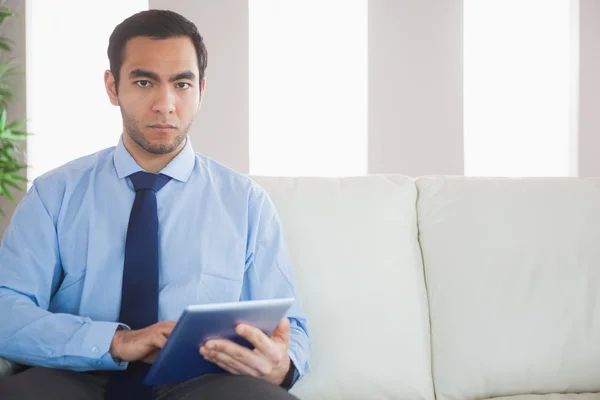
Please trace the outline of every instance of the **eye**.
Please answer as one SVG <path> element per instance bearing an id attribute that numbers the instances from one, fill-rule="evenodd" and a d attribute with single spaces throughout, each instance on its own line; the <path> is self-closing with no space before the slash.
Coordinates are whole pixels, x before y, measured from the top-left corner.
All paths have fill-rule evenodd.
<path id="1" fill-rule="evenodd" d="M 177 88 L 182 89 L 187 89 L 191 87 L 192 86 L 188 83 L 184 82 L 180 82 L 178 83 L 177 84 Z"/>
<path id="2" fill-rule="evenodd" d="M 138 86 L 143 87 L 150 87 L 151 85 L 150 81 L 146 80 L 140 80 L 135 82 Z"/>

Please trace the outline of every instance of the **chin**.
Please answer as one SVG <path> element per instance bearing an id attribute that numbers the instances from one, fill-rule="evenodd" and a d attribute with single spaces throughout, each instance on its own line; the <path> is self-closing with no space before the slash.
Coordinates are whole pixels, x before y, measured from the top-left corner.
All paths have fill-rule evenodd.
<path id="1" fill-rule="evenodd" d="M 184 140 L 179 133 L 163 134 L 156 135 L 155 133 L 149 135 L 145 135 L 144 139 L 143 148 L 150 153 L 155 154 L 166 154 L 175 151 L 180 145 Z"/>

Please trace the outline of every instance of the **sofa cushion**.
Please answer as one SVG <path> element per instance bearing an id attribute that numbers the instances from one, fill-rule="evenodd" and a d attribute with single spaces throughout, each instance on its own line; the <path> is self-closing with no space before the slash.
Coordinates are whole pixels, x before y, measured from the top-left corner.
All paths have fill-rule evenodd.
<path id="1" fill-rule="evenodd" d="M 600 181 L 563 178 L 501 179 L 430 177 L 416 180 L 419 192 L 418 209 L 420 233 L 431 313 L 433 372 L 438 399 L 476 399 L 522 393 L 600 392 Z"/>
<path id="2" fill-rule="evenodd" d="M 307 315 L 311 338 L 311 372 L 292 389 L 292 393 L 306 399 L 388 399 L 405 398 L 434 400 L 430 364 L 430 343 L 427 302 L 420 251 L 417 238 L 416 189 L 411 178 L 372 176 L 345 179 L 311 178 L 254 178 L 269 194 L 279 212 L 301 301 Z"/>
<path id="3" fill-rule="evenodd" d="M 600 393 L 596 393 L 566 394 L 552 393 L 554 394 L 547 394 L 543 395 L 539 394 L 515 395 L 511 396 L 499 397 L 488 399 L 485 400 L 600 400 Z"/>

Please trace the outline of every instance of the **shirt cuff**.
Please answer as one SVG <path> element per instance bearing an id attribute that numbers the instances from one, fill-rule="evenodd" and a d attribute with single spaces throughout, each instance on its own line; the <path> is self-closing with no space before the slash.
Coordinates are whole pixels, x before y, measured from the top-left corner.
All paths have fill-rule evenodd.
<path id="1" fill-rule="evenodd" d="M 111 343 L 116 331 L 122 324 L 111 322 L 96 321 L 91 324 L 90 329 L 85 338 L 82 344 L 82 354 L 85 356 L 95 360 L 95 368 L 107 370 L 123 370 L 127 368 L 128 362 L 113 359 L 109 351 Z M 125 325 L 120 329 L 128 329 Z"/>
<path id="2" fill-rule="evenodd" d="M 280 386 L 285 389 L 289 391 L 293 386 L 297 379 L 298 372 L 297 371 L 293 362 L 290 357 L 289 369 L 283 381 Z"/>
<path id="3" fill-rule="evenodd" d="M 290 369 L 288 373 L 284 379 L 284 382 L 280 385 L 287 390 L 291 389 L 301 376 L 300 372 L 296 366 L 297 364 L 296 356 L 290 347 L 288 350 L 288 355 L 290 359 Z"/>

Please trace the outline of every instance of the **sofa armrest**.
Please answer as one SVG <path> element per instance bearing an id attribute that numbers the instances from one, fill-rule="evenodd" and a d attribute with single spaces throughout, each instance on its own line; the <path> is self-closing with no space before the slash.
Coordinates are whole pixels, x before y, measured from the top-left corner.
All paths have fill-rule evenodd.
<path id="1" fill-rule="evenodd" d="M 15 373 L 21 369 L 21 366 L 13 362 L 7 360 L 0 357 L 0 377 L 11 375 Z"/>

